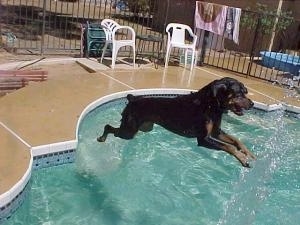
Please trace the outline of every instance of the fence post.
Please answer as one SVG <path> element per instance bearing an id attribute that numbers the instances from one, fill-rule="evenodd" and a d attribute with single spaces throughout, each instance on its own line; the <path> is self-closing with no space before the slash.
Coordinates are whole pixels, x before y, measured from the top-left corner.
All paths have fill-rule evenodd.
<path id="1" fill-rule="evenodd" d="M 276 29 L 279 19 L 282 9 L 283 0 L 279 0 L 279 1 L 276 14 L 275 19 L 275 20 L 272 30 L 271 38 L 268 50 L 271 51 L 273 46 L 274 40 L 276 33 Z"/>
<path id="2" fill-rule="evenodd" d="M 251 48 L 250 53 L 250 61 L 248 65 L 246 77 L 248 78 L 249 74 L 250 75 L 252 64 L 253 66 L 253 62 L 255 47 L 257 42 L 259 29 L 261 25 L 261 14 L 259 14 L 258 20 L 255 30 L 255 32 Z"/>
<path id="3" fill-rule="evenodd" d="M 46 14 L 46 4 L 47 0 L 44 0 L 43 3 L 43 17 L 42 28 L 41 43 L 41 47 L 40 51 L 41 55 L 44 55 L 44 42 L 45 30 Z"/>
<path id="4" fill-rule="evenodd" d="M 199 66 L 203 66 L 204 65 L 204 61 L 206 53 L 207 46 L 208 42 L 209 35 L 209 31 L 205 30 L 204 33 L 203 44 L 202 42 L 201 53 L 199 62 Z"/>

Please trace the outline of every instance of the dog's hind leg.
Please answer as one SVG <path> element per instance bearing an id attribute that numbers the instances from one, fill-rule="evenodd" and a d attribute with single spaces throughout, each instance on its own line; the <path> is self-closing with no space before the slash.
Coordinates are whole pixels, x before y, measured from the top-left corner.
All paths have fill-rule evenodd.
<path id="1" fill-rule="evenodd" d="M 145 132 L 149 132 L 153 129 L 153 125 L 155 125 L 151 122 L 146 122 L 142 123 L 139 127 L 139 130 Z"/>
<path id="2" fill-rule="evenodd" d="M 108 134 L 112 133 L 116 137 L 118 137 L 124 139 L 132 139 L 138 131 L 140 122 L 136 119 L 137 115 L 135 115 L 132 111 L 132 105 L 131 107 L 129 103 L 122 113 L 122 115 L 121 124 L 119 128 L 115 128 L 108 124 L 104 127 L 104 131 L 102 135 L 103 136 L 98 137 L 97 140 L 99 142 L 104 142 L 106 139 Z M 134 101 L 133 99 L 134 97 L 129 95 L 128 97 L 129 101 Z"/>
<path id="3" fill-rule="evenodd" d="M 134 127 L 130 126 L 124 126 L 124 124 L 121 124 L 120 128 L 115 128 L 108 124 L 104 127 L 104 131 L 103 134 L 99 137 L 97 139 L 98 142 L 104 142 L 106 139 L 108 134 L 112 133 L 116 137 L 117 137 L 128 140 L 128 139 L 132 139 L 138 131 L 138 129 Z"/>
<path id="4" fill-rule="evenodd" d="M 115 128 L 108 124 L 106 125 L 105 125 L 103 134 L 99 137 L 97 139 L 98 142 L 104 142 L 106 140 L 107 136 L 110 133 L 114 133 L 112 134 L 118 133 L 119 128 Z"/>

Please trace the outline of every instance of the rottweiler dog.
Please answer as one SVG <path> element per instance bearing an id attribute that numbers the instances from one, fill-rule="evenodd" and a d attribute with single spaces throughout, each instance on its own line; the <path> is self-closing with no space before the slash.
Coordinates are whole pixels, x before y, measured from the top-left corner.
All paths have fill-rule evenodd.
<path id="1" fill-rule="evenodd" d="M 121 124 L 119 128 L 115 128 L 108 124 L 104 128 L 103 134 L 96 140 L 103 143 L 106 139 L 108 134 L 111 133 L 115 136 L 124 139 L 132 139 L 138 131 L 148 132 L 152 130 L 153 124 L 157 124 L 174 133 L 189 138 L 197 138 L 198 146 L 203 146 L 211 149 L 222 150 L 234 156 L 245 167 L 249 167 L 248 159 L 255 159 L 255 156 L 236 138 L 228 134 L 221 130 L 221 126 L 222 114 L 229 110 L 239 116 L 243 116 L 243 111 L 251 108 L 254 104 L 250 99 L 246 97 L 247 91 L 246 87 L 240 82 L 232 78 L 227 77 L 213 81 L 198 91 L 172 98 L 139 96 L 134 96 L 130 94 L 127 97 L 128 103 L 122 113 Z"/>

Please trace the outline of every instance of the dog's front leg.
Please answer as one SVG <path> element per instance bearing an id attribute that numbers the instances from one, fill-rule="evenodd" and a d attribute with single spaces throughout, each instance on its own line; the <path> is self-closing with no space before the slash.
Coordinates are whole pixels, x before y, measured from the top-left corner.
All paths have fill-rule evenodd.
<path id="1" fill-rule="evenodd" d="M 223 150 L 232 155 L 237 159 L 238 159 L 243 166 L 246 167 L 250 168 L 250 165 L 249 164 L 247 155 L 240 151 L 236 149 L 233 145 L 227 144 L 223 144 L 221 147 Z"/>
<path id="2" fill-rule="evenodd" d="M 199 146 L 203 146 L 207 148 L 225 151 L 226 152 L 232 155 L 245 167 L 250 167 L 247 156 L 242 152 L 238 150 L 235 146 L 228 143 L 226 143 L 218 139 L 213 137 L 210 135 L 209 135 L 204 138 L 197 138 L 198 144 Z"/>
<path id="3" fill-rule="evenodd" d="M 213 149 L 222 150 L 232 155 L 237 159 L 238 159 L 241 164 L 245 167 L 250 167 L 250 166 L 247 160 L 247 155 L 245 154 L 241 151 L 235 146 L 233 141 L 228 138 L 228 142 L 226 142 L 226 137 L 225 139 L 223 135 L 223 140 L 219 140 L 220 134 L 220 133 L 214 136 L 213 138 L 213 131 L 214 125 L 212 121 L 208 121 L 206 124 L 207 135 L 202 138 L 198 137 L 197 139 L 199 147 L 200 146 L 202 146 Z"/>
<path id="4" fill-rule="evenodd" d="M 218 139 L 222 141 L 233 145 L 237 147 L 236 148 L 244 154 L 249 158 L 254 159 L 256 159 L 255 155 L 249 150 L 248 149 L 241 141 L 234 137 L 225 133 L 226 132 L 221 131 L 219 135 L 218 134 Z"/>

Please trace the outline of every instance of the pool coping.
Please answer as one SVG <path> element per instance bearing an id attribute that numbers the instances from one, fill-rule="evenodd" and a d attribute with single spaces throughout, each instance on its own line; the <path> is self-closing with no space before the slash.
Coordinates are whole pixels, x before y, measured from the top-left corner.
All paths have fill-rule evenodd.
<path id="1" fill-rule="evenodd" d="M 39 156 L 52 157 L 51 160 L 46 161 L 46 166 L 42 166 L 42 168 L 53 166 L 68 163 L 74 161 L 74 157 L 78 144 L 78 133 L 80 124 L 87 114 L 96 108 L 104 104 L 117 99 L 124 98 L 129 94 L 140 95 L 151 95 L 156 96 L 160 95 L 164 96 L 169 95 L 176 95 L 187 94 L 198 90 L 188 89 L 164 88 L 156 88 L 152 89 L 137 89 L 118 92 L 100 97 L 86 106 L 78 118 L 76 128 L 76 135 L 74 140 L 66 141 L 31 147 L 30 150 L 30 162 L 25 173 L 19 181 L 8 191 L 0 195 L 0 222 L 5 219 L 10 217 L 18 208 L 22 203 L 25 197 L 22 195 L 30 180 L 33 169 L 39 169 L 39 166 L 34 165 L 34 160 L 37 160 Z M 300 107 L 288 105 L 281 103 L 269 105 L 254 101 L 254 108 L 269 112 L 277 110 L 283 110 L 295 113 L 300 115 Z M 59 155 L 55 153 L 68 154 L 68 159 L 60 161 L 59 156 Z M 69 154 L 74 154 L 73 157 Z"/>

